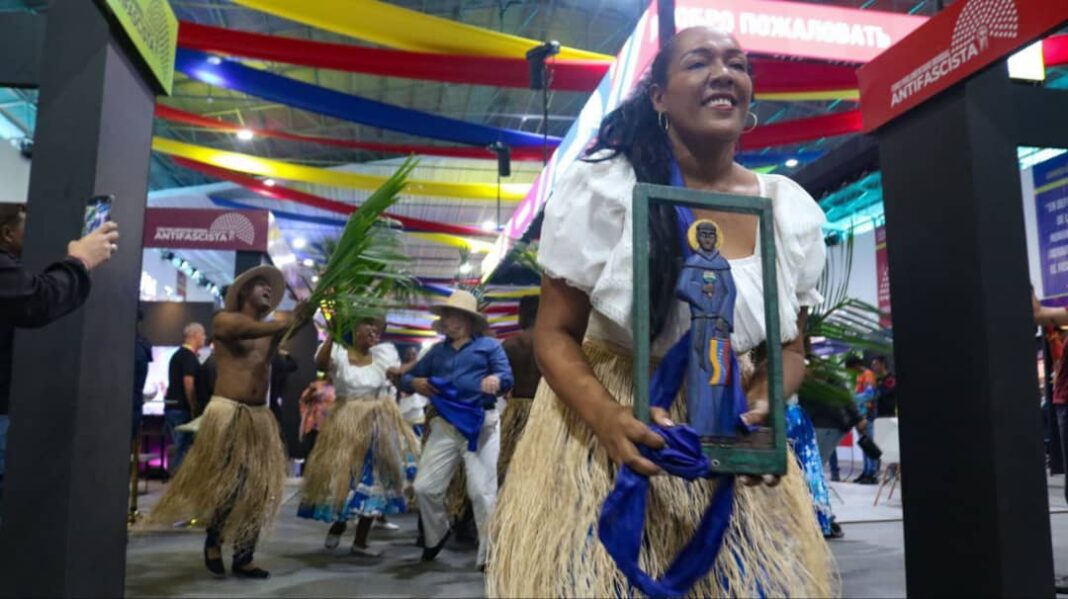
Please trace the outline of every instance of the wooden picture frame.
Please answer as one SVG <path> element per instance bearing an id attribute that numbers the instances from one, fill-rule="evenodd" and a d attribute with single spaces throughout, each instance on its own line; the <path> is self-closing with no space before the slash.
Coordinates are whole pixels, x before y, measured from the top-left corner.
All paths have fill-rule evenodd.
<path id="1" fill-rule="evenodd" d="M 771 198 L 731 195 L 675 187 L 640 183 L 635 186 L 633 197 L 633 302 L 632 324 L 635 352 L 634 393 L 634 407 L 638 418 L 649 423 L 649 389 L 651 373 L 649 275 L 648 257 L 650 252 L 648 227 L 650 208 L 655 202 L 694 208 L 756 215 L 758 219 L 759 242 L 758 249 L 762 267 L 767 347 L 770 434 L 771 442 L 769 447 L 748 447 L 736 444 L 702 442 L 702 449 L 709 459 L 712 472 L 724 474 L 783 475 L 786 471 L 785 399 L 783 395 L 782 350 L 779 316 L 779 305 L 774 222 Z"/>

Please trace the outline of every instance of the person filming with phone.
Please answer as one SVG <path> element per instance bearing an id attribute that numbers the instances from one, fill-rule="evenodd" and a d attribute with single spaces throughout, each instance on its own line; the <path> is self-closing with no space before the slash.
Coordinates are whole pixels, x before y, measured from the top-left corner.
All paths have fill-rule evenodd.
<path id="1" fill-rule="evenodd" d="M 20 262 L 25 226 L 25 206 L 21 204 L 0 204 L 0 497 L 3 491 L 3 485 L 13 349 L 14 328 L 40 328 L 79 308 L 88 297 L 91 287 L 90 271 L 108 261 L 117 249 L 118 226 L 110 220 L 82 238 L 69 243 L 66 256 L 38 273 L 28 271 Z"/>

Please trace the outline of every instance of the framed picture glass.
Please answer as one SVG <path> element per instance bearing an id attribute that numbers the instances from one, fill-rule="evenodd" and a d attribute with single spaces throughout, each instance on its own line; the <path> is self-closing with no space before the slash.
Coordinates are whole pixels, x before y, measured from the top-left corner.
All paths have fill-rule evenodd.
<path id="1" fill-rule="evenodd" d="M 659 203 L 706 211 L 752 214 L 758 216 L 758 252 L 762 270 L 766 333 L 766 362 L 769 414 L 765 423 L 749 427 L 737 417 L 748 409 L 739 368 L 729 339 L 733 328 L 736 291 L 728 262 L 718 253 L 724 237 L 715 219 L 698 218 L 687 228 L 685 242 L 690 249 L 675 283 L 676 297 L 689 304 L 690 332 L 678 345 L 679 353 L 686 345 L 686 368 L 678 401 L 688 402 L 689 423 L 700 435 L 702 447 L 714 473 L 783 475 L 786 470 L 786 438 L 775 241 L 772 201 L 768 198 L 730 195 L 668 186 L 637 184 L 633 196 L 633 333 L 635 352 L 635 410 L 639 419 L 649 423 L 651 365 L 650 330 L 649 216 L 651 207 Z"/>

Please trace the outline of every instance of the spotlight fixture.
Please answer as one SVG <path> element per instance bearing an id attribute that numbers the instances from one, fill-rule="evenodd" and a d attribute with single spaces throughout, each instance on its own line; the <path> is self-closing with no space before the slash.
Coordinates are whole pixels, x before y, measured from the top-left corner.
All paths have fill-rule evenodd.
<path id="1" fill-rule="evenodd" d="M 317 275 L 314 275 L 311 280 L 313 284 L 314 283 L 318 283 L 320 279 L 321 278 Z"/>
<path id="2" fill-rule="evenodd" d="M 240 129 L 236 134 L 237 139 L 241 141 L 251 141 L 255 136 L 254 132 L 248 129 Z"/>
<path id="3" fill-rule="evenodd" d="M 784 163 L 787 168 L 794 168 L 798 166 L 799 165 L 799 161 L 795 158 L 791 158 L 787 160 Z"/>
<path id="4" fill-rule="evenodd" d="M 307 242 L 305 238 L 301 237 L 296 237 L 292 243 L 292 247 L 297 250 L 302 250 L 307 246 Z"/>
<path id="5" fill-rule="evenodd" d="M 303 262 L 304 266 L 308 267 L 310 268 L 315 266 L 315 264 L 314 260 L 310 259 L 305 259 Z"/>

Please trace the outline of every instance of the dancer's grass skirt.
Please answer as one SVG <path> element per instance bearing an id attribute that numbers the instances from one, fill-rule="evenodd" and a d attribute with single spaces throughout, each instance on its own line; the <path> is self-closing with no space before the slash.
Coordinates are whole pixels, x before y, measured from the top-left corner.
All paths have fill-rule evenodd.
<path id="1" fill-rule="evenodd" d="M 498 482 L 503 484 L 517 444 L 527 423 L 533 401 L 531 398 L 512 398 L 508 400 L 501 416 L 501 433 L 500 452 L 498 460 Z"/>
<path id="2" fill-rule="evenodd" d="M 389 496 L 402 497 L 406 478 L 406 456 L 419 456 L 420 445 L 411 428 L 404 420 L 394 399 L 385 398 L 350 398 L 340 402 L 329 415 L 320 432 L 305 469 L 302 490 L 302 505 L 331 506 L 333 512 L 339 514 L 346 513 L 346 502 L 355 478 L 358 482 L 362 476 L 368 451 L 373 455 L 373 478 Z"/>
<path id="3" fill-rule="evenodd" d="M 589 428 L 572 413 L 543 381 L 536 395 L 528 423 L 520 439 L 491 524 L 492 543 L 487 580 L 488 597 L 623 597 L 635 594 L 598 539 L 596 531 L 601 506 L 614 483 L 615 468 Z M 781 483 L 775 488 L 737 486 L 733 516 L 713 571 L 690 592 L 692 596 L 711 597 L 829 597 L 839 593 L 836 567 L 816 521 L 806 485 L 792 457 Z M 675 477 L 659 476 L 652 478 L 640 562 L 645 571 L 658 577 L 692 536 L 709 503 L 716 481 L 689 483 Z M 620 403 L 632 405 L 632 357 L 620 354 L 592 341 L 583 348 L 597 378 Z M 672 418 L 685 423 L 685 401 L 675 401 Z"/>
<path id="4" fill-rule="evenodd" d="M 218 396 L 212 398 L 203 415 L 193 446 L 158 504 L 151 512 L 146 525 L 166 525 L 195 518 L 204 523 L 211 522 L 217 511 L 234 504 L 222 530 L 222 538 L 232 540 L 251 538 L 273 522 L 282 501 L 286 471 L 286 457 L 275 418 L 266 406 L 250 406 Z"/>

